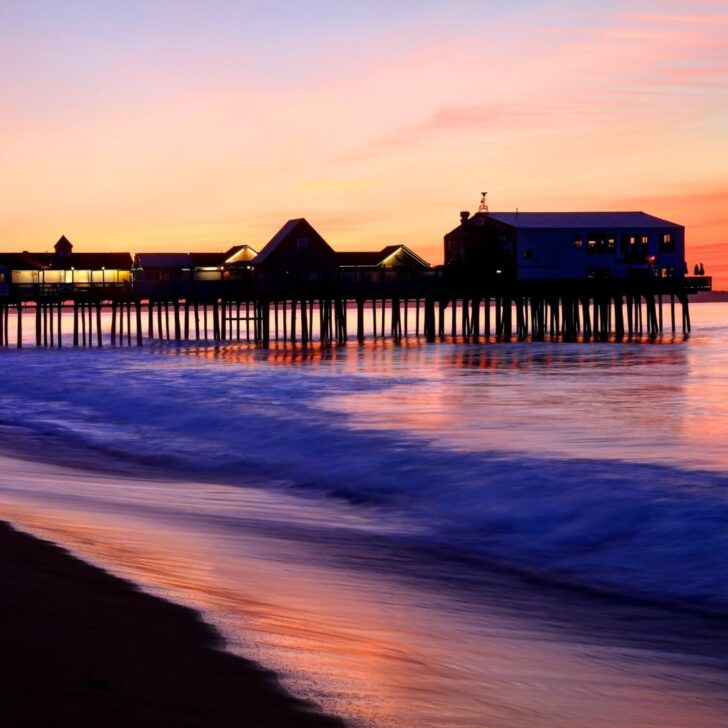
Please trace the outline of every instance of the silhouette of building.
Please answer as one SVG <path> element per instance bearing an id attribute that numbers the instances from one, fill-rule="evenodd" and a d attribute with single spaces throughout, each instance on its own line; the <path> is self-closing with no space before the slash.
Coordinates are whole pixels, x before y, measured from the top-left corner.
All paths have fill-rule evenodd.
<path id="1" fill-rule="evenodd" d="M 130 253 L 74 253 L 72 244 L 64 235 L 55 244 L 53 253 L 41 252 L 0 253 L 0 265 L 8 269 L 11 283 L 22 285 L 38 285 L 46 287 L 71 286 L 84 287 L 108 285 L 130 285 L 132 278 L 132 259 Z"/>
<path id="2" fill-rule="evenodd" d="M 213 252 L 189 253 L 192 262 L 195 280 L 224 280 L 240 278 L 249 275 L 252 268 L 252 260 L 257 256 L 257 251 L 247 244 L 234 246 L 225 252 Z"/>
<path id="3" fill-rule="evenodd" d="M 682 276 L 685 268 L 684 226 L 641 212 L 515 212 L 509 213 L 481 211 L 472 216 L 462 211 L 460 225 L 444 236 L 444 256 L 446 265 L 462 271 L 465 276 L 514 278 L 520 280 L 584 279 L 591 277 L 624 278 L 635 275 Z"/>
<path id="4" fill-rule="evenodd" d="M 189 253 L 137 253 L 134 259 L 134 280 L 142 282 L 174 282 L 191 280 L 194 263 Z"/>
<path id="5" fill-rule="evenodd" d="M 337 270 L 338 266 L 336 253 L 317 231 L 303 218 L 288 220 L 251 262 L 255 269 L 256 277 L 264 283 L 279 282 L 287 280 L 314 281 L 329 277 Z"/>
<path id="6" fill-rule="evenodd" d="M 336 259 L 339 267 L 343 269 L 426 269 L 430 269 L 430 264 L 411 250 L 405 244 L 387 246 L 379 251 L 352 252 L 346 251 L 336 253 Z"/>

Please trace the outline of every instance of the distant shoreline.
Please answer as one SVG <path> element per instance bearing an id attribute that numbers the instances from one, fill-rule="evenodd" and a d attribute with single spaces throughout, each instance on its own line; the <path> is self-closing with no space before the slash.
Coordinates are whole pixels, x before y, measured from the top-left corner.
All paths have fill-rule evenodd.
<path id="1" fill-rule="evenodd" d="M 719 303 L 728 302 L 728 291 L 703 291 L 689 296 L 690 303 Z"/>

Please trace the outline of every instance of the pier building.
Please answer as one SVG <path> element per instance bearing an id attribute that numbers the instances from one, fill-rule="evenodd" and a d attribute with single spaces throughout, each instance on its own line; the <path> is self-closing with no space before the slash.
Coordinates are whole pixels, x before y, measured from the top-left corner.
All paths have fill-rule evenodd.
<path id="1" fill-rule="evenodd" d="M 132 285 L 132 256 L 128 253 L 95 253 L 89 252 L 77 253 L 73 252 L 73 244 L 63 235 L 54 245 L 54 252 L 40 252 L 0 253 L 0 265 L 9 270 L 9 283 L 16 287 L 16 291 L 25 290 L 31 292 L 39 290 L 62 289 L 66 290 L 121 285 Z"/>
<path id="2" fill-rule="evenodd" d="M 463 211 L 458 227 L 446 234 L 444 240 L 445 265 L 462 268 L 473 274 L 492 278 L 498 276 L 520 280 L 575 280 L 593 278 L 623 279 L 641 275 L 664 277 L 683 276 L 685 272 L 685 238 L 683 226 L 642 212 L 492 212 L 484 210 L 472 215 Z"/>

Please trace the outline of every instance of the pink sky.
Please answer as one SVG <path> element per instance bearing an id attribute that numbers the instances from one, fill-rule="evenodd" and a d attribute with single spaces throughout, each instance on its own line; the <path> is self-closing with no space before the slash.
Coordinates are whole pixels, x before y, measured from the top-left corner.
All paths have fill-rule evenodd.
<path id="1" fill-rule="evenodd" d="M 298 3 L 274 2 L 262 9 L 253 3 L 131 2 L 116 10 L 100 10 L 98 4 L 76 0 L 62 5 L 40 1 L 0 8 L 0 87 L 4 105 L 0 118 L 0 250 L 47 249 L 64 232 L 80 250 L 220 250 L 242 241 L 261 248 L 287 218 L 305 216 L 336 249 L 372 248 L 403 241 L 434 263 L 442 261 L 442 235 L 457 224 L 459 209 L 475 210 L 481 190 L 488 190 L 491 210 L 553 210 L 641 209 L 686 225 L 689 264 L 701 259 L 720 289 L 728 284 L 728 2 L 611 2 L 592 12 L 576 2 L 425 2 L 315 3 L 304 11 Z"/>

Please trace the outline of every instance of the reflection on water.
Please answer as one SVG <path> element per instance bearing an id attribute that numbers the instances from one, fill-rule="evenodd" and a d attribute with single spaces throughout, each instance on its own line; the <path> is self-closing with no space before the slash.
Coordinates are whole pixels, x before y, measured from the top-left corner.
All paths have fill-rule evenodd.
<path id="1" fill-rule="evenodd" d="M 377 342 L 339 347 L 167 346 L 93 352 L 9 352 L 2 412 L 25 432 L 16 444 L 74 454 L 78 466 L 105 464 L 105 474 L 5 459 L 0 462 L 0 496 L 4 517 L 69 545 L 78 553 L 144 584 L 147 588 L 201 609 L 224 633 L 233 648 L 279 670 L 293 690 L 367 726 L 722 726 L 728 713 L 728 632 L 724 618 L 699 616 L 686 607 L 708 606 L 725 614 L 728 514 L 724 441 L 728 419 L 728 348 L 721 310 L 696 305 L 693 338 L 652 343 L 533 344 Z M 119 462 L 144 456 L 166 477 L 113 475 Z M 93 393 L 76 386 L 79 366 L 94 383 Z M 675 609 L 657 605 L 666 597 L 688 600 Z M 609 586 L 609 595 L 572 590 L 573 583 L 596 590 Z"/>

